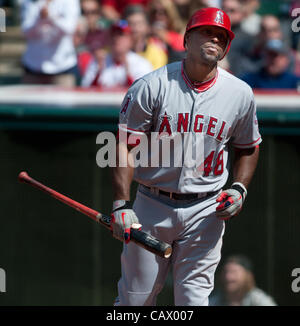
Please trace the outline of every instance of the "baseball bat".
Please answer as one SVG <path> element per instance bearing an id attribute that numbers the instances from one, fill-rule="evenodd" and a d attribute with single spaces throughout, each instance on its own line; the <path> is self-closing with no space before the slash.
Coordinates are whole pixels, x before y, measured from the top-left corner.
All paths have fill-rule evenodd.
<path id="1" fill-rule="evenodd" d="M 84 205 L 54 190 L 37 181 L 28 175 L 27 172 L 24 171 L 19 174 L 18 178 L 20 182 L 26 183 L 30 185 L 35 187 L 67 205 L 75 209 L 99 223 L 106 227 L 107 229 L 111 230 L 110 221 L 111 223 L 111 217 L 107 215 L 103 214 Z M 131 228 L 130 233 L 130 239 L 138 245 L 151 252 L 159 256 L 165 258 L 170 258 L 172 251 L 171 245 L 159 240 L 147 233 L 142 231 Z"/>

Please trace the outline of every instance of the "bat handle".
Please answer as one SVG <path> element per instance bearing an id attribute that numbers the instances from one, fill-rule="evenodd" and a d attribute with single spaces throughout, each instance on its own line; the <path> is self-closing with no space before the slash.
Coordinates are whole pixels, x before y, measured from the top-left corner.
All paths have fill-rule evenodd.
<path id="1" fill-rule="evenodd" d="M 143 231 L 131 228 L 130 235 L 131 241 L 135 242 L 149 251 L 159 256 L 164 258 L 168 258 L 171 256 L 172 252 L 172 247 L 168 244 L 155 238 L 149 234 Z"/>
<path id="2" fill-rule="evenodd" d="M 168 244 L 160 240 L 141 230 L 136 230 L 138 229 L 131 228 L 130 231 L 130 237 L 131 241 L 136 243 L 136 244 L 153 253 L 159 256 L 164 258 L 168 258 L 171 256 L 172 252 L 172 247 Z M 107 228 L 111 230 L 110 221 L 111 223 L 111 217 L 107 215 L 100 213 L 98 213 L 97 217 L 97 221 L 102 224 Z"/>

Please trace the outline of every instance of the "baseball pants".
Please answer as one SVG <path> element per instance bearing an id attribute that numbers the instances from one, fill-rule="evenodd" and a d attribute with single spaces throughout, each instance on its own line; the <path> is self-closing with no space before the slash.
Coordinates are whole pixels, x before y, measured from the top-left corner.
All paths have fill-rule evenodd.
<path id="1" fill-rule="evenodd" d="M 169 259 L 161 258 L 130 242 L 124 245 L 121 257 L 121 277 L 118 283 L 118 296 L 114 305 L 137 306 L 154 306 L 158 295 L 163 288 L 170 266 L 172 266 L 174 293 L 174 306 L 208 306 L 208 297 L 214 286 L 214 274 L 221 257 L 222 238 L 224 233 L 225 223 L 215 216 L 217 194 L 200 199 L 186 200 L 175 200 L 163 195 L 154 194 L 144 187 L 139 186 L 133 208 L 137 215 L 144 231 L 172 245 L 173 252 Z"/>

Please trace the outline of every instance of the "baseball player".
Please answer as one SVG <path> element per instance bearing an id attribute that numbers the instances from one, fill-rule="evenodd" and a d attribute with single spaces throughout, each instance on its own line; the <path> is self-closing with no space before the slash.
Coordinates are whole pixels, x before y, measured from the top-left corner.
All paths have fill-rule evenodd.
<path id="1" fill-rule="evenodd" d="M 118 296 L 114 305 L 155 305 L 157 296 L 162 289 L 170 266 L 172 266 L 175 305 L 208 305 L 208 297 L 214 287 L 214 274 L 221 257 L 221 250 L 225 221 L 239 213 L 247 195 L 247 189 L 257 164 L 261 139 L 256 118 L 256 107 L 252 90 L 247 84 L 217 66 L 219 62 L 226 54 L 234 37 L 227 14 L 220 9 L 211 7 L 196 11 L 188 22 L 184 38 L 186 57 L 183 61 L 169 64 L 139 79 L 130 87 L 121 107 L 119 130 L 140 138 L 143 134 L 150 139 L 151 132 L 171 138 L 173 134 L 202 135 L 203 160 L 198 167 L 174 166 L 139 166 L 135 168 L 129 164 L 125 167 L 118 166 L 112 169 L 114 196 L 112 216 L 112 228 L 114 237 L 125 241 L 121 258 L 121 277 L 118 283 Z M 142 226 L 143 230 L 172 245 L 173 253 L 170 259 L 160 258 L 129 241 L 129 228 Z M 134 159 L 133 154 L 134 145 L 119 142 L 117 150 L 118 158 L 125 156 L 129 163 Z M 236 149 L 233 164 L 233 184 L 227 189 L 223 190 L 229 175 L 228 148 L 230 144 Z M 139 184 L 133 207 L 130 204 L 130 186 L 134 178 Z M 153 154 L 149 148 L 149 158 Z"/>

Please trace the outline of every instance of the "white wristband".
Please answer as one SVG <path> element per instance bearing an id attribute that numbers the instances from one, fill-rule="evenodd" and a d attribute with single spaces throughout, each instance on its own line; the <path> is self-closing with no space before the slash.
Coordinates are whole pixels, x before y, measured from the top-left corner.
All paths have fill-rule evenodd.
<path id="1" fill-rule="evenodd" d="M 125 200 L 117 200 L 113 201 L 113 211 L 120 208 L 120 207 L 125 206 L 126 202 Z"/>
<path id="2" fill-rule="evenodd" d="M 242 183 L 238 182 L 234 182 L 231 186 L 232 187 L 234 185 L 238 185 L 239 186 L 244 190 L 243 199 L 245 199 L 247 195 L 247 189 L 246 188 Z"/>

